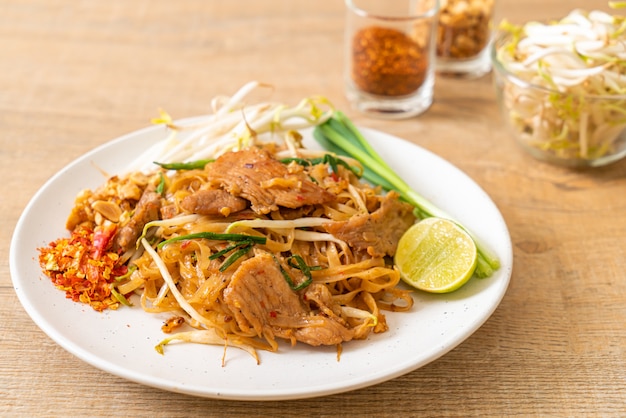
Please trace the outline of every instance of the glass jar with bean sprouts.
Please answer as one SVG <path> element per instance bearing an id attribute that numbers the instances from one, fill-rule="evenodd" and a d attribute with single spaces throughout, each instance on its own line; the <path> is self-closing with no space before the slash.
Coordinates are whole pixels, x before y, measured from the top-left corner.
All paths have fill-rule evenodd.
<path id="1" fill-rule="evenodd" d="M 502 22 L 501 31 L 492 48 L 492 61 L 495 72 L 495 81 L 498 99 L 504 119 L 518 141 L 532 155 L 544 161 L 571 167 L 591 167 L 609 164 L 626 156 L 626 18 L 601 11 L 574 10 L 562 19 L 548 23 L 532 22 L 517 26 Z"/>

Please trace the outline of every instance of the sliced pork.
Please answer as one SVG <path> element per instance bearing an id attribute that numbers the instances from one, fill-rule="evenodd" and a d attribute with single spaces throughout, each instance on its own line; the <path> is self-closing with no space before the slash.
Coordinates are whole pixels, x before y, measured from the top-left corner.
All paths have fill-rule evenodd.
<path id="1" fill-rule="evenodd" d="M 128 223 L 118 230 L 113 242 L 113 248 L 115 251 L 124 252 L 134 245 L 141 234 L 146 223 L 159 219 L 160 210 L 162 203 L 161 195 L 155 191 L 155 186 L 148 186 L 143 192 Z"/>
<path id="2" fill-rule="evenodd" d="M 365 250 L 371 257 L 381 257 L 387 255 L 391 256 L 395 254 L 398 242 L 403 233 L 414 223 L 416 218 L 413 214 L 413 208 L 410 204 L 400 201 L 396 192 L 389 192 L 383 199 L 379 208 L 370 214 L 361 214 L 353 216 L 349 220 L 331 223 L 324 225 L 326 230 L 340 240 L 347 242 L 349 246 L 358 250 Z"/>
<path id="3" fill-rule="evenodd" d="M 208 216 L 219 215 L 226 217 L 233 213 L 246 209 L 248 206 L 248 201 L 244 199 L 234 196 L 222 189 L 211 189 L 207 190 L 201 189 L 183 198 L 180 206 L 187 212 Z"/>
<path id="4" fill-rule="evenodd" d="M 273 256 L 268 253 L 259 253 L 254 257 L 241 263 L 224 292 L 224 302 L 229 306 L 239 327 L 245 331 L 253 331 L 258 337 L 278 337 L 288 339 L 294 338 L 299 341 L 315 346 L 324 345 L 333 345 L 353 339 L 353 332 L 344 325 L 340 318 L 334 315 L 326 316 L 322 310 L 313 312 L 303 302 L 299 294 L 291 289 Z M 291 279 L 298 284 L 305 277 L 297 277 Z"/>
<path id="5" fill-rule="evenodd" d="M 251 202 L 251 207 L 256 213 L 266 214 L 281 207 L 294 209 L 309 205 L 328 203 L 335 199 L 335 196 L 313 182 L 303 172 L 291 173 L 286 165 L 276 160 L 266 151 L 258 148 L 254 147 L 242 151 L 226 153 L 218 158 L 206 168 L 210 182 L 215 186 L 223 188 L 231 194 L 245 199 Z"/>

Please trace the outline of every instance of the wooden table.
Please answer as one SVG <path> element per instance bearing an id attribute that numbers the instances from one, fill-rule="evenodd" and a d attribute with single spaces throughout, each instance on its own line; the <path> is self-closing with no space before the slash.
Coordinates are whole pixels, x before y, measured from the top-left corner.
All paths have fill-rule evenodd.
<path id="1" fill-rule="evenodd" d="M 491 76 L 472 81 L 437 79 L 434 106 L 418 118 L 400 121 L 371 120 L 350 110 L 344 97 L 342 78 L 344 6 L 340 0 L 302 1 L 276 0 L 227 2 L 214 0 L 137 1 L 0 0 L 0 176 L 2 183 L 0 230 L 0 416 L 298 416 L 508 416 L 513 414 L 551 416 L 625 416 L 626 404 L 626 160 L 600 169 L 577 171 L 543 164 L 522 153 L 505 131 L 496 106 Z M 252 78 L 276 85 L 274 99 L 292 103 L 309 94 L 325 94 L 357 123 L 402 137 L 434 152 L 462 169 L 487 191 L 502 212 L 512 237 L 515 262 L 509 290 L 493 316 L 471 337 L 447 355 L 411 373 L 379 385 L 347 393 L 297 401 L 271 402 L 220 401 L 187 396 L 145 387 L 108 374 L 78 360 L 56 344 L 33 323 L 16 298 L 9 271 L 9 245 L 14 227 L 25 205 L 48 178 L 78 156 L 118 136 L 145 126 L 160 106 L 179 117 L 208 113 L 210 97 L 232 92 Z M 500 0 L 498 14 L 516 22 L 562 16 L 575 7 L 608 9 L 603 0 Z"/>

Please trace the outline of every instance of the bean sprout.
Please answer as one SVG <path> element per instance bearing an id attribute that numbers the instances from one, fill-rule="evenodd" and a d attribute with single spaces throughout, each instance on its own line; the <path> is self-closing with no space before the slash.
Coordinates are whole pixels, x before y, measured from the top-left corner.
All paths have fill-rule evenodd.
<path id="1" fill-rule="evenodd" d="M 504 35 L 497 41 L 494 53 L 495 66 L 500 72 L 503 104 L 511 125 L 518 133 L 525 144 L 539 152 L 544 152 L 557 159 L 578 161 L 577 165 L 594 165 L 594 160 L 613 160 L 626 153 L 626 18 L 601 11 L 586 12 L 577 8 L 562 19 L 547 23 L 529 22 L 519 27 L 504 21 L 501 25 Z M 622 6 L 616 2 L 610 6 Z"/>
<path id="2" fill-rule="evenodd" d="M 161 117 L 153 120 L 156 123 L 165 125 L 168 130 L 166 137 L 145 151 L 128 167 L 128 171 L 150 171 L 154 169 L 154 160 L 163 163 L 192 161 L 217 157 L 225 152 L 239 148 L 243 145 L 251 145 L 259 135 L 269 135 L 312 127 L 327 120 L 333 113 L 332 105 L 324 97 L 310 97 L 291 107 L 279 103 L 267 102 L 248 104 L 244 100 L 254 89 L 270 86 L 254 81 L 244 84 L 232 97 L 221 97 L 212 101 L 214 113 L 208 116 L 190 119 L 174 124 L 168 114 L 162 111 Z"/>

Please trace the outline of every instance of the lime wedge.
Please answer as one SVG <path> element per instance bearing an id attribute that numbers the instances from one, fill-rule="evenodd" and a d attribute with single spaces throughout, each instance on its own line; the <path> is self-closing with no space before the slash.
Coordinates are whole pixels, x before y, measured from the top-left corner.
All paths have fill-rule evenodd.
<path id="1" fill-rule="evenodd" d="M 420 290 L 433 293 L 445 293 L 454 291 L 464 285 L 472 276 L 477 264 L 477 248 L 470 235 L 451 220 L 433 217 L 424 219 L 413 225 L 405 232 L 399 241 L 395 256 L 395 261 L 404 282 Z"/>

